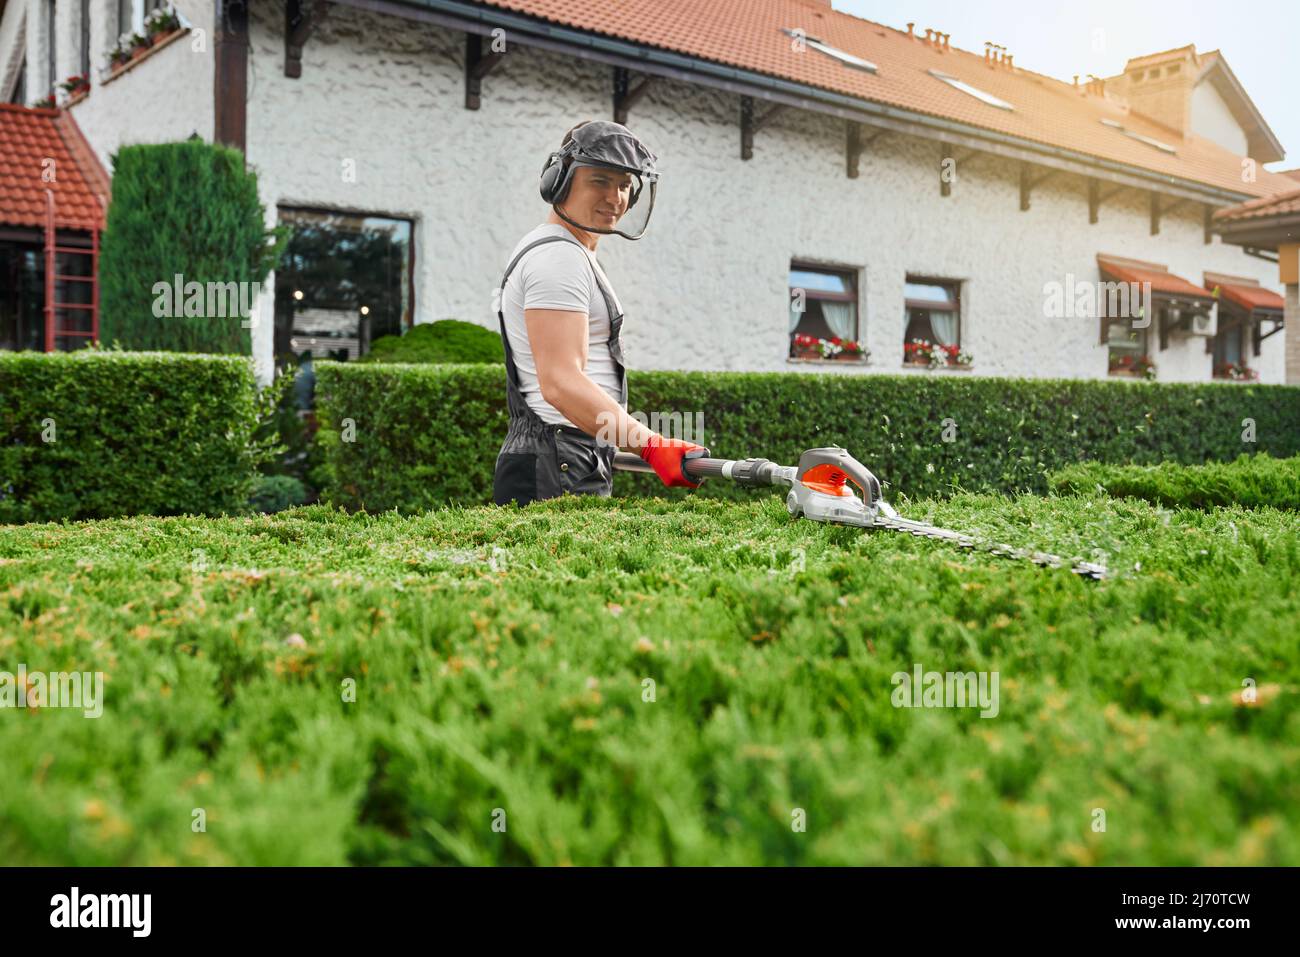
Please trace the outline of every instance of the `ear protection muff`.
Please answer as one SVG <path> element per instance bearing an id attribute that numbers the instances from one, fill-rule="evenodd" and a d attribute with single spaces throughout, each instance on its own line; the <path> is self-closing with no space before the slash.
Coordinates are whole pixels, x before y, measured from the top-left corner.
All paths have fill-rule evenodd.
<path id="1" fill-rule="evenodd" d="M 569 163 L 572 152 L 572 142 L 562 150 L 550 154 L 542 170 L 539 188 L 542 199 L 551 206 L 562 199 L 563 192 L 567 192 Z"/>

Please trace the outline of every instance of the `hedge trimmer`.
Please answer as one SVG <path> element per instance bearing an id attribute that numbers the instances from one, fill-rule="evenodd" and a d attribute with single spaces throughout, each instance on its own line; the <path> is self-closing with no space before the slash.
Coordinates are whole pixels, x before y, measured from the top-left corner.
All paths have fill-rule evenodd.
<path id="1" fill-rule="evenodd" d="M 786 501 L 788 513 L 816 521 L 904 532 L 917 536 L 946 540 L 964 549 L 977 549 L 1012 558 L 1027 560 L 1044 567 L 1065 567 L 1066 560 L 1051 554 L 980 541 L 969 535 L 902 517 L 882 498 L 880 482 L 865 466 L 839 447 L 808 449 L 800 457 L 798 466 L 782 466 L 760 457 L 741 460 L 701 458 L 683 460 L 683 467 L 691 478 L 724 477 L 746 487 L 789 486 Z M 635 453 L 617 452 L 613 466 L 624 471 L 653 473 L 653 469 Z M 1079 561 L 1068 565 L 1074 573 L 1092 579 L 1103 579 L 1108 573 L 1103 565 Z M 861 498 L 847 485 L 850 481 L 861 491 Z"/>

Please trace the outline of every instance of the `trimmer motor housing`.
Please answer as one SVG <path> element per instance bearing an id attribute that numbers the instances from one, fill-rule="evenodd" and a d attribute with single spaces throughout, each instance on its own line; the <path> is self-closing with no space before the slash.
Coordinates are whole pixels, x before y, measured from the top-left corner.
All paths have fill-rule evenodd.
<path id="1" fill-rule="evenodd" d="M 854 458 L 842 447 L 827 447 L 808 450 L 802 453 L 786 499 L 787 509 L 792 516 L 804 516 L 813 520 L 865 526 L 873 525 L 882 504 L 880 482 L 865 466 Z M 849 482 L 858 487 L 862 495 L 855 494 Z"/>

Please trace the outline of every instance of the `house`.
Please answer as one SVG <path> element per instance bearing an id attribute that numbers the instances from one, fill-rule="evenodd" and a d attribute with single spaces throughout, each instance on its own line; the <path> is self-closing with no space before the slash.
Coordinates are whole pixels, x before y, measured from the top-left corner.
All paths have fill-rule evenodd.
<path id="1" fill-rule="evenodd" d="M 105 167 L 120 144 L 200 137 L 240 148 L 257 171 L 269 221 L 292 224 L 296 238 L 263 299 L 253 344 L 261 375 L 285 352 L 351 357 L 410 324 L 455 316 L 494 328 L 493 295 L 512 245 L 546 214 L 535 185 L 544 160 L 576 121 L 605 117 L 625 122 L 659 154 L 662 178 L 652 227 L 639 243 L 606 237 L 597 251 L 626 309 L 625 352 L 633 368 L 1078 377 L 1151 375 L 1164 382 L 1243 377 L 1300 382 L 1300 363 L 1288 364 L 1274 264 L 1215 234 L 1215 212 L 1294 189 L 1295 180 L 1264 168 L 1284 151 L 1221 54 L 1182 47 L 1131 60 L 1119 77 L 1060 80 L 1016 67 L 1013 52 L 991 44 L 981 53 L 956 49 L 941 28 L 878 24 L 832 10 L 828 0 L 304 0 L 255 5 L 227 0 L 176 0 L 177 25 L 119 44 L 121 33 L 145 30 L 153 0 L 0 0 L 0 94 L 34 104 L 60 78 L 89 65 L 89 88 L 66 105 Z M 1254 289 L 1267 306 L 1226 318 L 1222 277 Z M 832 338 L 863 345 L 828 357 L 808 343 Z"/>
<path id="2" fill-rule="evenodd" d="M 1292 191 L 1254 200 L 1215 213 L 1215 228 L 1225 242 L 1241 246 L 1254 255 L 1273 259 L 1277 264 L 1278 282 L 1285 287 L 1285 301 L 1279 308 L 1276 298 L 1251 286 L 1234 290 L 1227 286 L 1238 316 L 1250 316 L 1268 308 L 1275 317 L 1280 307 L 1284 311 L 1284 321 L 1293 329 L 1300 328 L 1300 187 Z M 1286 339 L 1286 367 L 1289 373 L 1300 366 L 1300 334 Z M 1299 171 L 1289 171 L 1287 175 L 1300 180 Z"/>

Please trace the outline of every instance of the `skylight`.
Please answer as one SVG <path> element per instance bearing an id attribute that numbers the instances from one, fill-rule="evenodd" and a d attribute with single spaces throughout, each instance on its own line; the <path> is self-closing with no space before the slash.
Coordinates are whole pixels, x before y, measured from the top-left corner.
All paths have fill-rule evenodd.
<path id="1" fill-rule="evenodd" d="M 1129 137 L 1139 141 L 1170 154 L 1176 154 L 1176 149 L 1172 146 L 1150 137 L 1138 133 L 1125 127 L 1117 121 L 1102 117 L 1101 123 L 1118 131 Z"/>
<path id="2" fill-rule="evenodd" d="M 1005 101 L 947 74 L 932 69 L 928 71 L 932 76 L 965 93 L 974 97 L 987 104 L 1003 110 L 1013 111 L 1014 107 Z"/>
<path id="3" fill-rule="evenodd" d="M 850 67 L 874 74 L 877 70 L 877 66 L 869 61 L 841 50 L 803 32 L 782 28 L 782 32 L 793 38 L 800 39 L 809 47 L 835 59 Z"/>

